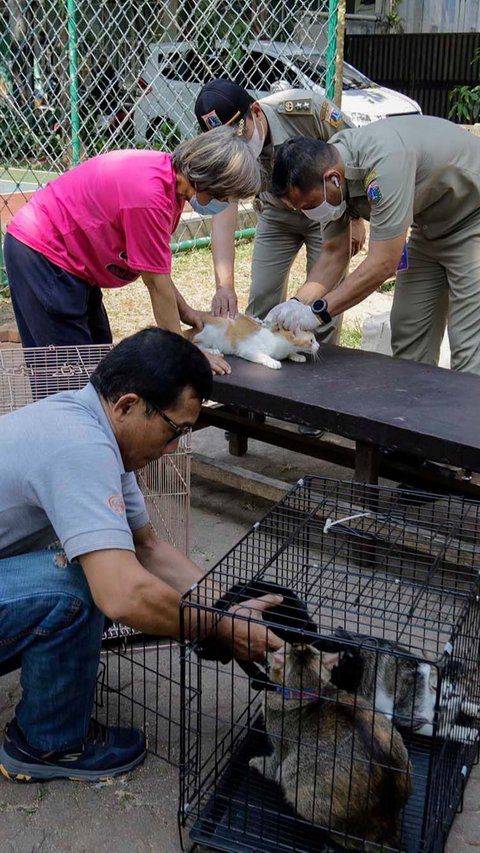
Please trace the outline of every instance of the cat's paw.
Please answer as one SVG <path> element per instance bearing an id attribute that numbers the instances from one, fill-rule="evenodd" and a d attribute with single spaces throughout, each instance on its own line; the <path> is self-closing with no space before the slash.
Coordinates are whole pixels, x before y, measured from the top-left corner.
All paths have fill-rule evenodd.
<path id="1" fill-rule="evenodd" d="M 298 363 L 303 363 L 307 360 L 305 355 L 298 353 L 292 353 L 287 356 L 287 357 L 290 361 Z"/>
<path id="2" fill-rule="evenodd" d="M 281 362 L 278 360 L 274 359 L 269 356 L 263 356 L 262 359 L 261 363 L 265 366 L 272 369 L 281 369 Z"/>
<path id="3" fill-rule="evenodd" d="M 222 355 L 221 351 L 219 349 L 215 348 L 209 348 L 203 347 L 201 348 L 203 352 L 208 353 L 212 355 Z"/>

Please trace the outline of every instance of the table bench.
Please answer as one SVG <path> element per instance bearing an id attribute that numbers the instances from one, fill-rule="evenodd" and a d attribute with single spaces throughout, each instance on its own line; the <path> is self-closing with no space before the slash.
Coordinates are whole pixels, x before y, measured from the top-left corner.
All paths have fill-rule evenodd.
<path id="1" fill-rule="evenodd" d="M 229 358 L 232 368 L 231 376 L 214 376 L 212 399 L 217 405 L 203 407 L 198 427 L 217 426 L 230 432 L 230 452 L 239 456 L 247 451 L 249 437 L 353 468 L 357 480 L 375 484 L 380 476 L 422 487 L 480 498 L 480 487 L 474 480 L 460 477 L 444 466 L 453 466 L 473 472 L 480 472 L 480 377 L 415 363 L 378 354 L 336 346 L 323 345 L 318 361 L 301 364 L 284 362 L 281 370 L 276 371 L 236 358 Z M 355 445 L 340 444 L 292 431 L 290 424 L 302 424 L 350 439 Z M 278 419 L 278 423 L 261 422 L 263 416 Z"/>

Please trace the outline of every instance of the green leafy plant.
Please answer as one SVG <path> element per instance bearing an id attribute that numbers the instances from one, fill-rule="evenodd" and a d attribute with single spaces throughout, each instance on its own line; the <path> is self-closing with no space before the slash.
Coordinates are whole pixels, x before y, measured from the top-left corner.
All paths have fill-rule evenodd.
<path id="1" fill-rule="evenodd" d="M 398 7 L 400 0 L 391 0 L 390 9 L 389 13 L 386 14 L 385 19 L 386 23 L 390 29 L 397 29 L 401 23 L 401 19 L 400 15 L 398 11 Z"/>
<path id="2" fill-rule="evenodd" d="M 451 118 L 455 118 L 466 123 L 475 123 L 479 120 L 480 112 L 480 85 L 473 87 L 469 87 L 465 85 L 456 87 L 449 92 L 449 99 L 451 104 L 448 116 Z"/>
<path id="3" fill-rule="evenodd" d="M 480 114 L 480 85 L 470 87 L 466 85 L 462 85 L 454 88 L 449 92 L 450 109 L 448 114 L 449 118 L 453 118 L 465 123 L 475 123 L 479 120 Z M 477 49 L 470 64 L 478 63 L 480 60 L 480 49 Z"/>

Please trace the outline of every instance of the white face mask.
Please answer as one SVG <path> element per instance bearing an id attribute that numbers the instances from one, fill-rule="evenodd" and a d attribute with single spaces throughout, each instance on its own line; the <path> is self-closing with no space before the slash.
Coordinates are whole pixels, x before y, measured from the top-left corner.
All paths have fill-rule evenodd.
<path id="1" fill-rule="evenodd" d="M 311 209 L 303 209 L 302 213 L 310 219 L 314 221 L 326 224 L 331 221 L 338 219 L 343 215 L 346 209 L 346 202 L 343 198 L 343 193 L 337 178 L 333 175 L 332 180 L 340 189 L 342 199 L 339 205 L 333 205 L 327 202 L 326 200 L 316 207 Z M 326 199 L 326 192 L 325 175 L 323 181 L 324 195 Z"/>
<path id="2" fill-rule="evenodd" d="M 253 115 L 254 127 L 252 136 L 247 142 L 247 144 L 250 148 L 255 158 L 258 159 L 263 149 L 265 140 L 265 135 L 262 128 L 262 136 L 258 131 L 256 118 Z"/>

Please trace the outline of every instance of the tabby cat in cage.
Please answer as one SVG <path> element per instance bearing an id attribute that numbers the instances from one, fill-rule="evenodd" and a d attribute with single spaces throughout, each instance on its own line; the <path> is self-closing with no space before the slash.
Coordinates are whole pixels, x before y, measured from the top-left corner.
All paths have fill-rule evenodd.
<path id="1" fill-rule="evenodd" d="M 306 645 L 286 645 L 269 657 L 270 681 L 275 685 L 274 690 L 265 692 L 264 711 L 267 731 L 273 743 L 273 754 L 251 759 L 249 766 L 279 783 L 287 800 L 302 818 L 334 831 L 335 843 L 347 849 L 358 849 L 360 839 L 363 850 L 376 850 L 367 842 L 387 844 L 399 848 L 399 814 L 412 790 L 410 761 L 401 736 L 384 714 L 371 710 L 365 701 L 339 690 L 330 682 L 331 670 L 338 661 L 338 654 L 328 654 Z"/>

